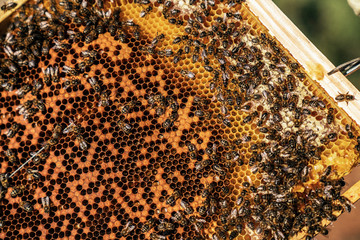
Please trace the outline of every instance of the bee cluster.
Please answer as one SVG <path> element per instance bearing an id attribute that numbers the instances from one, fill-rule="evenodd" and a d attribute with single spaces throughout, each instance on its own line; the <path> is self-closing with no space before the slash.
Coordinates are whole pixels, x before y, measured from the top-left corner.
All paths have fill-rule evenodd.
<path id="1" fill-rule="evenodd" d="M 342 169 L 350 169 L 359 160 L 360 142 L 357 127 L 352 124 L 303 71 L 302 67 L 259 24 L 248 11 L 243 0 L 192 0 L 188 1 L 140 0 L 131 1 L 75 0 L 46 1 L 36 0 L 20 6 L 0 44 L 0 108 L 6 112 L 0 120 L 0 171 L 0 235 L 1 239 L 20 238 L 114 238 L 163 240 L 168 239 L 208 239 L 219 240 L 257 237 L 261 239 L 288 239 L 303 231 L 309 240 L 317 234 L 328 234 L 322 220 L 335 221 L 338 212 L 351 211 L 351 202 L 340 194 L 344 183 Z M 345 158 L 342 168 L 326 162 L 327 158 Z M 355 101 L 355 97 L 347 93 L 338 95 L 336 101 Z"/>

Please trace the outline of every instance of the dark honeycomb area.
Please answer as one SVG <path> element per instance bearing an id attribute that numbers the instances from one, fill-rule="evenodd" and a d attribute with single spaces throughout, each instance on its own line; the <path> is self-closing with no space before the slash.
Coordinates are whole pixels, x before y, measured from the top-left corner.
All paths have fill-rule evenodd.
<path id="1" fill-rule="evenodd" d="M 319 234 L 328 234 L 323 221 L 336 221 L 336 213 L 351 210 L 352 203 L 340 194 L 345 183 L 343 178 L 358 161 L 360 147 L 357 127 L 336 105 L 318 85 L 304 73 L 303 69 L 249 11 L 245 1 L 151 1 L 146 0 L 124 1 L 40 1 L 26 3 L 14 15 L 6 34 L 1 38 L 0 67 L 0 183 L 0 239 L 7 239 L 183 239 L 290 239 L 302 232 L 307 240 Z"/>

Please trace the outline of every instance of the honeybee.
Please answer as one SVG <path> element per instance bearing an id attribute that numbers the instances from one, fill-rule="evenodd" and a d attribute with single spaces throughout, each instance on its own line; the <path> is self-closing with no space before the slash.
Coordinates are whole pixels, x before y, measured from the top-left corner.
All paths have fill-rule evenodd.
<path id="1" fill-rule="evenodd" d="M 43 148 L 46 150 L 47 150 L 51 147 L 57 144 L 59 140 L 58 138 L 51 138 L 43 144 Z"/>
<path id="2" fill-rule="evenodd" d="M 9 187 L 9 183 L 8 181 L 9 177 L 9 173 L 1 173 L 0 176 L 0 181 L 1 185 L 5 188 L 8 188 Z"/>
<path id="3" fill-rule="evenodd" d="M 151 233 L 150 235 L 150 239 L 153 240 L 164 240 L 167 238 L 165 236 L 154 233 Z"/>
<path id="4" fill-rule="evenodd" d="M 50 211 L 50 201 L 49 196 L 48 196 L 41 198 L 42 205 L 44 209 L 45 214 L 46 213 L 49 213 Z"/>
<path id="5" fill-rule="evenodd" d="M 91 57 L 91 58 L 95 58 L 98 53 L 98 52 L 94 50 L 90 51 L 88 50 L 83 51 L 81 52 L 81 56 L 84 58 Z"/>
<path id="6" fill-rule="evenodd" d="M 345 101 L 347 103 L 350 101 L 356 100 L 355 99 L 354 95 L 348 94 L 350 92 L 345 93 L 347 94 L 342 94 L 338 93 L 340 94 L 336 96 L 335 99 L 336 100 L 339 102 L 341 102 Z"/>
<path id="7" fill-rule="evenodd" d="M 180 205 L 184 210 L 186 214 L 191 214 L 195 211 L 193 209 L 187 201 L 183 200 L 181 200 L 180 203 Z"/>
<path id="8" fill-rule="evenodd" d="M 80 148 L 81 150 L 85 150 L 88 149 L 88 144 L 85 140 L 82 135 L 78 134 L 76 137 L 76 139 L 79 143 Z"/>
<path id="9" fill-rule="evenodd" d="M 31 86 L 27 84 L 25 84 L 25 85 L 21 87 L 21 88 L 16 91 L 16 93 L 20 99 L 21 98 L 24 97 L 26 93 L 27 93 L 31 90 Z"/>
<path id="10" fill-rule="evenodd" d="M 27 169 L 27 175 L 26 179 L 29 181 L 33 180 L 37 180 L 41 178 L 41 176 L 39 172 L 38 171 L 38 170 L 31 169 Z"/>
<path id="11" fill-rule="evenodd" d="M 63 88 L 66 89 L 68 89 L 70 87 L 76 86 L 80 84 L 81 83 L 79 79 L 76 79 L 74 78 L 70 80 L 70 79 L 65 78 L 64 80 L 65 80 Z"/>
<path id="12" fill-rule="evenodd" d="M 6 3 L 1 6 L 1 10 L 6 11 L 8 11 L 16 7 L 17 5 L 17 3 L 9 1 L 9 2 Z"/>
<path id="13" fill-rule="evenodd" d="M 360 58 L 357 58 L 353 59 L 340 65 L 329 72 L 328 75 L 331 75 L 339 71 L 344 75 L 347 76 L 351 74 L 359 69 Z M 355 10 L 354 6 L 352 6 L 351 2 L 357 2 L 355 1 L 348 1 L 348 2 L 355 12 Z"/>
<path id="14" fill-rule="evenodd" d="M 121 107 L 121 112 L 122 114 L 126 114 L 129 113 L 136 104 L 134 101 L 131 101 L 131 102 Z"/>
<path id="15" fill-rule="evenodd" d="M 71 123 L 63 130 L 63 134 L 68 134 L 66 133 L 74 132 L 76 134 L 80 134 L 81 130 L 81 126 L 80 125 L 76 125 L 74 121 L 71 119 L 69 119 L 69 123 Z"/>
<path id="16" fill-rule="evenodd" d="M 1 85 L 4 89 L 5 87 L 5 90 L 10 91 L 12 91 L 14 87 L 18 81 L 18 79 L 14 77 L 12 78 L 11 78 L 7 81 L 5 83 L 5 81 L 1 83 Z"/>
<path id="17" fill-rule="evenodd" d="M 121 120 L 120 119 L 117 123 L 117 124 L 125 134 L 130 134 L 132 129 L 132 126 L 129 124 L 128 124 Z"/>
<path id="18" fill-rule="evenodd" d="M 63 72 L 67 74 L 69 76 L 76 76 L 78 75 L 78 71 L 74 68 L 64 65 L 63 68 Z"/>
<path id="19" fill-rule="evenodd" d="M 173 220 L 177 222 L 182 226 L 186 226 L 190 223 L 189 222 L 183 215 L 180 211 L 176 211 L 173 217 L 172 218 Z"/>
<path id="20" fill-rule="evenodd" d="M 3 66 L 8 68 L 10 72 L 15 73 L 17 73 L 19 70 L 16 66 L 11 60 L 8 59 L 3 62 Z"/>
<path id="21" fill-rule="evenodd" d="M 203 169 L 211 164 L 211 161 L 207 159 L 205 160 L 203 160 L 195 163 L 195 169 L 196 171 L 200 171 L 203 170 Z"/>
<path id="22" fill-rule="evenodd" d="M 19 207 L 26 211 L 26 212 L 30 212 L 33 211 L 33 206 L 27 201 L 22 201 L 21 203 L 20 201 Z"/>
<path id="23" fill-rule="evenodd" d="M 108 91 L 104 91 L 102 92 L 101 92 L 100 96 L 100 100 L 98 105 L 99 107 L 102 106 L 109 106 L 110 102 L 109 104 L 109 99 L 110 93 Z"/>
<path id="24" fill-rule="evenodd" d="M 18 162 L 18 160 L 15 153 L 10 149 L 9 149 L 5 151 L 5 154 L 8 158 L 10 162 L 14 164 Z"/>
<path id="25" fill-rule="evenodd" d="M 35 99 L 33 102 L 34 106 L 40 110 L 41 111 L 45 111 L 46 109 L 45 105 L 43 100 L 41 100 Z"/>
<path id="26" fill-rule="evenodd" d="M 135 225 L 132 225 L 131 222 L 132 221 L 128 221 L 124 228 L 123 228 L 121 232 L 121 236 L 126 237 L 128 234 L 129 236 L 129 233 L 135 229 Z"/>
<path id="27" fill-rule="evenodd" d="M 191 143 L 188 143 L 187 146 L 190 153 L 191 160 L 192 159 L 196 159 L 197 157 L 197 151 L 195 145 Z"/>
<path id="28" fill-rule="evenodd" d="M 14 137 L 17 132 L 19 131 L 20 125 L 18 123 L 14 122 L 13 122 L 10 128 L 9 130 L 8 128 L 7 134 L 6 134 L 8 138 L 10 138 Z"/>
<path id="29" fill-rule="evenodd" d="M 195 74 L 193 72 L 184 70 L 182 70 L 180 71 L 181 75 L 185 76 L 191 79 L 195 78 Z"/>
<path id="30" fill-rule="evenodd" d="M 153 218 L 149 218 L 151 219 L 147 220 L 147 222 L 143 225 L 141 229 L 143 233 L 147 232 L 152 229 L 155 223 L 155 219 Z"/>
<path id="31" fill-rule="evenodd" d="M 62 132 L 62 127 L 58 124 L 54 127 L 52 135 L 52 138 L 57 139 L 59 138 Z"/>
<path id="32" fill-rule="evenodd" d="M 95 91 L 96 92 L 101 92 L 101 88 L 97 80 L 93 77 L 92 77 L 88 79 L 89 82 L 92 87 Z"/>
<path id="33" fill-rule="evenodd" d="M 159 231 L 173 231 L 175 228 L 174 224 L 167 222 L 163 222 L 159 224 L 158 227 Z"/>
<path id="34" fill-rule="evenodd" d="M 50 69 L 53 67 L 49 66 L 45 69 L 42 69 L 44 79 L 44 83 L 48 85 L 51 83 L 51 78 Z"/>
<path id="35" fill-rule="evenodd" d="M 0 183 L 0 200 L 1 200 L 5 197 L 6 191 L 2 185 Z"/>
<path id="36" fill-rule="evenodd" d="M 177 199 L 179 199 L 181 195 L 180 191 L 176 190 L 167 198 L 166 203 L 167 204 L 171 206 L 174 206 Z"/>
<path id="37" fill-rule="evenodd" d="M 22 194 L 22 193 L 25 188 L 26 187 L 22 185 L 18 187 L 16 187 L 12 190 L 10 194 L 12 198 L 13 197 L 14 198 L 19 195 Z"/>
<path id="38" fill-rule="evenodd" d="M 194 226 L 196 231 L 197 232 L 199 233 L 204 227 L 204 223 L 206 223 L 206 220 L 204 219 L 197 218 L 193 216 L 191 216 L 189 220 Z"/>
<path id="39" fill-rule="evenodd" d="M 35 96 L 39 94 L 40 91 L 43 86 L 42 82 L 39 80 L 34 80 L 33 83 L 33 87 L 31 91 L 31 94 Z"/>

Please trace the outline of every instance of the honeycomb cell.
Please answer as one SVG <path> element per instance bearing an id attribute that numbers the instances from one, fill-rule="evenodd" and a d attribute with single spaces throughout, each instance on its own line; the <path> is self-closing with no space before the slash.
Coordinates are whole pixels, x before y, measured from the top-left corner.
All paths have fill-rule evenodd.
<path id="1" fill-rule="evenodd" d="M 339 194 L 345 183 L 342 178 L 359 159 L 358 129 L 337 107 L 282 46 L 267 31 L 249 11 L 244 1 L 231 2 L 201 1 L 191 5 L 176 1 L 86 1 L 66 1 L 29 2 L 15 14 L 2 42 L 0 72 L 1 78 L 0 107 L 5 114 L 0 120 L 1 144 L 0 168 L 1 172 L 0 235 L 2 239 L 19 238 L 87 238 L 158 239 L 251 239 L 256 235 L 265 239 L 288 239 L 303 231 L 309 238 L 327 231 L 321 224 L 322 219 L 335 220 L 334 211 L 349 210 L 350 202 Z M 32 156 L 31 161 L 8 179 L 6 173 L 11 173 Z M 306 218 L 311 224 L 303 223 Z"/>

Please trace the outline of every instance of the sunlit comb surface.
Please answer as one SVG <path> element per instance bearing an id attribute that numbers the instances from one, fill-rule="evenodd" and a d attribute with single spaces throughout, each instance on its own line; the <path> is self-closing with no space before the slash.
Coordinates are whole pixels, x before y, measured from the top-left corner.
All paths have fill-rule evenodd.
<path id="1" fill-rule="evenodd" d="M 0 239 L 66 239 L 214 239 L 288 239 L 303 231 L 307 240 L 320 233 L 327 234 L 327 229 L 320 224 L 324 219 L 336 221 L 334 212 L 351 210 L 351 203 L 339 193 L 345 183 L 342 179 L 359 160 L 358 129 L 305 73 L 302 68 L 253 16 L 242 1 L 154 1 L 142 0 L 133 2 L 71 1 L 30 2 L 19 9 L 1 42 L 0 63 L 1 86 L 0 105 L 1 116 L 0 197 Z M 7 177 L 31 157 L 31 161 L 12 176 Z"/>

